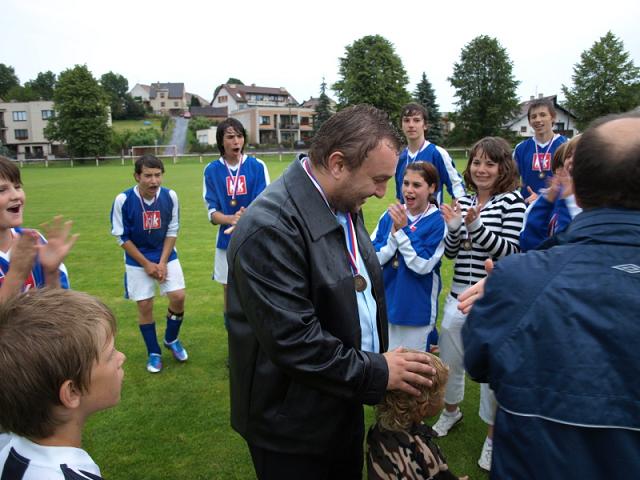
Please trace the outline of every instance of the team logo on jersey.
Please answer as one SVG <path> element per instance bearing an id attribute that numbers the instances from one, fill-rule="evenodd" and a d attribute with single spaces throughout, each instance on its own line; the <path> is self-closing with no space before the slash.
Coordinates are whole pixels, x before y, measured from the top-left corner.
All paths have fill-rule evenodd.
<path id="1" fill-rule="evenodd" d="M 143 229 L 146 230 L 161 229 L 161 218 L 160 211 L 143 211 Z"/>
<path id="2" fill-rule="evenodd" d="M 36 288 L 36 283 L 35 278 L 33 274 L 33 272 L 30 272 L 28 277 L 25 281 L 22 288 L 22 291 L 25 292 L 33 288 Z M 5 275 L 4 271 L 0 268 L 0 287 L 1 287 L 5 280 Z"/>
<path id="3" fill-rule="evenodd" d="M 534 153 L 532 161 L 532 170 L 541 172 L 542 171 L 547 171 L 551 170 L 551 153 Z"/>
<path id="4" fill-rule="evenodd" d="M 241 195 L 246 195 L 247 193 L 246 177 L 244 175 L 240 175 L 237 179 L 237 184 L 234 190 L 234 178 L 227 176 L 226 179 L 227 195 L 232 197 L 235 193 L 236 196 Z"/>
<path id="5" fill-rule="evenodd" d="M 640 266 L 639 266 L 635 264 L 624 264 L 620 265 L 612 266 L 612 268 L 617 269 L 624 272 L 633 274 L 637 274 L 640 273 Z"/>

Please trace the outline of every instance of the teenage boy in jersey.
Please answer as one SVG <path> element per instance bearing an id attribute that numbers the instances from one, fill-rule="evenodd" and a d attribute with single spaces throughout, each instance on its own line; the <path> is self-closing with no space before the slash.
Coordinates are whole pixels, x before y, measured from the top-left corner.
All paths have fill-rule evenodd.
<path id="1" fill-rule="evenodd" d="M 522 181 L 521 194 L 528 204 L 535 200 L 541 188 L 546 187 L 548 179 L 553 175 L 551 161 L 556 150 L 559 146 L 567 141 L 566 137 L 553 133 L 553 127 L 556 117 L 556 112 L 552 102 L 546 99 L 540 99 L 531 102 L 528 108 L 528 121 L 534 132 L 534 136 L 519 143 L 514 150 L 514 159 L 518 167 Z"/>
<path id="2" fill-rule="evenodd" d="M 446 150 L 426 140 L 425 136 L 428 129 L 428 113 L 425 107 L 416 103 L 411 103 L 404 106 L 401 113 L 401 127 L 407 141 L 407 147 L 401 152 L 395 174 L 396 197 L 403 204 L 402 191 L 402 185 L 405 169 L 408 164 L 417 161 L 427 161 L 435 165 L 440 179 L 437 198 L 438 204 L 442 204 L 443 194 L 443 185 L 446 185 L 448 192 L 452 197 L 457 198 L 465 195 L 464 185 L 461 175 L 457 172 L 454 162 Z"/>
<path id="3" fill-rule="evenodd" d="M 209 163 L 205 168 L 203 175 L 203 197 L 207 208 L 208 218 L 213 225 L 219 225 L 216 246 L 213 279 L 223 285 L 225 326 L 227 326 L 227 248 L 235 225 L 251 202 L 262 192 L 270 181 L 267 168 L 263 161 L 243 154 L 246 137 L 246 132 L 242 124 L 234 118 L 227 118 L 217 126 L 216 138 L 221 157 Z"/>
<path id="4" fill-rule="evenodd" d="M 98 480 L 102 479 L 99 467 L 82 447 L 82 432 L 87 419 L 95 412 L 109 408 L 119 403 L 123 376 L 124 355 L 115 348 L 114 340 L 116 321 L 111 311 L 101 302 L 88 294 L 69 290 L 45 288 L 34 289 L 10 299 L 0 307 L 0 428 L 9 432 L 4 440 L 0 439 L 0 476 L 3 480 Z"/>
<path id="5" fill-rule="evenodd" d="M 156 281 L 159 285 L 161 295 L 167 295 L 169 302 L 164 344 L 179 362 L 185 362 L 188 356 L 178 337 L 184 314 L 185 288 L 184 277 L 175 247 L 179 224 L 179 207 L 177 193 L 161 186 L 164 169 L 162 161 L 152 155 L 144 155 L 136 160 L 134 177 L 137 185 L 118 195 L 114 202 L 111 214 L 112 232 L 125 252 L 125 296 L 137 302 L 140 330 L 148 351 L 147 371 L 157 373 L 162 370 L 161 350 L 157 340 L 156 325 L 153 319 L 153 303 Z"/>

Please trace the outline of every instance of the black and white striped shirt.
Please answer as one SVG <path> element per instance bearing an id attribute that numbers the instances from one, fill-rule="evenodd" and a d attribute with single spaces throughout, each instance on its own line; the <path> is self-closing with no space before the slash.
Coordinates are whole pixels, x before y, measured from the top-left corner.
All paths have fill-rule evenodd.
<path id="1" fill-rule="evenodd" d="M 471 224 L 468 233 L 464 220 L 458 228 L 450 229 L 445 240 L 445 257 L 455 260 L 453 281 L 451 291 L 457 294 L 461 293 L 466 289 L 486 276 L 484 261 L 489 258 L 496 260 L 510 254 L 519 252 L 519 237 L 523 222 L 526 205 L 518 190 L 492 196 L 490 200 L 481 210 L 480 217 Z M 476 205 L 477 200 L 476 196 L 463 196 L 458 199 L 463 220 L 469 208 Z M 464 250 L 463 243 L 469 237 L 472 243 L 472 250 Z"/>

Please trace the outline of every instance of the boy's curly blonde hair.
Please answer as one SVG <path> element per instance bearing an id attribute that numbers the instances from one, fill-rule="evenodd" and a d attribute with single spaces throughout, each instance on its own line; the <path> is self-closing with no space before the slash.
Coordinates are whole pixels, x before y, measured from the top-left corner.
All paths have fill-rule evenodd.
<path id="1" fill-rule="evenodd" d="M 380 404 L 375 407 L 376 420 L 381 427 L 387 430 L 396 431 L 404 431 L 408 429 L 415 420 L 416 413 L 424 404 L 435 405 L 441 403 L 448 377 L 449 370 L 447 365 L 438 357 L 427 352 L 431 360 L 431 366 L 436 370 L 435 375 L 431 378 L 433 382 L 431 386 L 417 386 L 421 391 L 420 396 L 414 396 L 400 390 L 387 391 Z M 407 351 L 414 352 L 426 353 L 407 349 Z"/>

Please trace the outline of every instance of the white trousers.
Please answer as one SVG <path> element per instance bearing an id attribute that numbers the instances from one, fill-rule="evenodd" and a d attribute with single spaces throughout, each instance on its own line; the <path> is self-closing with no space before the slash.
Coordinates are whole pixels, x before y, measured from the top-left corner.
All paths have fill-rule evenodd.
<path id="1" fill-rule="evenodd" d="M 448 294 L 445 303 L 439 342 L 440 352 L 440 357 L 449 367 L 449 376 L 445 394 L 445 403 L 453 405 L 460 404 L 464 398 L 465 374 L 463 359 L 464 359 L 464 352 L 461 334 L 461 330 L 466 320 L 466 315 L 457 309 L 458 300 Z M 486 424 L 493 425 L 497 403 L 493 392 L 487 384 L 480 384 L 480 395 L 479 416 Z"/>
<path id="2" fill-rule="evenodd" d="M 388 324 L 389 338 L 389 351 L 401 346 L 411 349 L 422 351 L 426 351 L 427 338 L 429 334 L 433 329 L 433 325 L 421 326 L 411 326 Z"/>

